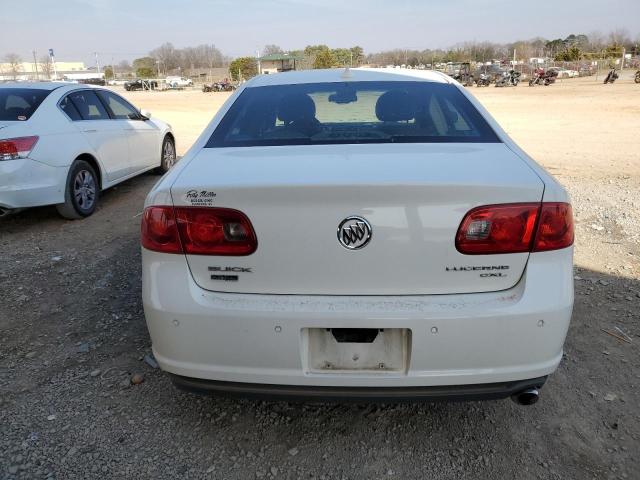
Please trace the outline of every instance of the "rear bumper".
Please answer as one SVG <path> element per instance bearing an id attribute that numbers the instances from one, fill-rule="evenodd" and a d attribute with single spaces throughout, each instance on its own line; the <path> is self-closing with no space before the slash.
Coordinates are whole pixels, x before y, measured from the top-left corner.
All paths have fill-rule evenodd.
<path id="1" fill-rule="evenodd" d="M 400 389 L 419 387 L 454 387 L 487 384 L 501 384 L 544 377 L 552 373 L 560 362 L 573 304 L 572 248 L 532 254 L 525 273 L 517 285 L 507 291 L 476 294 L 412 296 L 349 296 L 258 295 L 217 293 L 201 289 L 193 280 L 183 256 L 162 254 L 143 250 L 143 302 L 154 354 L 162 369 L 177 376 L 219 382 L 266 385 L 266 389 L 279 385 L 284 389 L 337 387 L 351 389 L 364 387 Z M 406 370 L 399 372 L 381 372 L 361 371 L 315 373 L 310 366 L 306 330 L 315 328 L 398 328 L 411 330 L 410 354 Z M 420 395 L 418 391 L 408 389 L 404 393 Z M 182 382 L 194 386 L 194 380 Z M 204 381 L 202 385 L 217 385 Z"/>
<path id="2" fill-rule="evenodd" d="M 61 203 L 64 202 L 65 185 L 68 167 L 53 167 L 29 158 L 12 160 L 0 161 L 0 207 L 7 209 L 14 209 Z"/>
<path id="3" fill-rule="evenodd" d="M 346 387 L 255 384 L 198 379 L 169 374 L 175 386 L 190 393 L 220 395 L 261 400 L 294 401 L 298 400 L 317 401 L 347 401 L 380 402 L 423 401 L 425 402 L 494 400 L 506 398 L 530 388 L 541 388 L 546 381 L 546 377 L 525 380 L 495 383 L 446 386 L 404 387 Z"/>

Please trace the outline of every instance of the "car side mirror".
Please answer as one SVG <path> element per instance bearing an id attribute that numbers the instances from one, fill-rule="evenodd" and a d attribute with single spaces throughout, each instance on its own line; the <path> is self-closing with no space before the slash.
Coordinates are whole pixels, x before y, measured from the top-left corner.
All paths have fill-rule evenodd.
<path id="1" fill-rule="evenodd" d="M 141 112 L 140 113 L 143 118 L 141 119 L 146 120 L 147 120 L 151 118 L 152 113 L 144 109 L 143 109 L 139 111 Z"/>

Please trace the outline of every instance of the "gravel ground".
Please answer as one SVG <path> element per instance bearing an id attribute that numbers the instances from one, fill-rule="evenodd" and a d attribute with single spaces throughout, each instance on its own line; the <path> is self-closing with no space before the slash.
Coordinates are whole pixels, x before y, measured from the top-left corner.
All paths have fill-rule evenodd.
<path id="1" fill-rule="evenodd" d="M 469 403 L 384 405 L 271 403 L 196 396 L 176 391 L 150 357 L 150 344 L 140 300 L 139 216 L 145 195 L 157 178 L 147 174 L 106 192 L 96 215 L 76 223 L 59 219 L 53 208 L 32 209 L 0 222 L 0 479 L 213 478 L 353 479 L 357 478 L 442 479 L 640 479 L 640 262 L 640 180 L 637 175 L 578 172 L 571 170 L 555 172 L 572 194 L 577 223 L 576 266 L 576 304 L 562 364 L 543 389 L 540 402 L 533 407 L 520 407 L 507 400 Z M 601 331 L 617 332 L 616 326 L 629 335 L 631 344 Z"/>

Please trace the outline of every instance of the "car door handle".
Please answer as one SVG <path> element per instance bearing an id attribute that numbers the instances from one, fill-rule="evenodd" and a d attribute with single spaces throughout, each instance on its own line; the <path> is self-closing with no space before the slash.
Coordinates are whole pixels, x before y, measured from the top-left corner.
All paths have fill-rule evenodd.
<path id="1" fill-rule="evenodd" d="M 97 129 L 85 129 L 87 130 L 83 130 L 83 132 L 88 133 L 93 133 L 97 132 Z"/>

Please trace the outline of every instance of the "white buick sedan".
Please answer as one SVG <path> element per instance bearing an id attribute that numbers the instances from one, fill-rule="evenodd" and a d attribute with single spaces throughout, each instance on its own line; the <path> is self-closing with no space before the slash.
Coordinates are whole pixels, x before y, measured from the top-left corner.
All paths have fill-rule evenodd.
<path id="1" fill-rule="evenodd" d="M 30 207 L 55 204 L 60 214 L 68 219 L 77 219 L 93 214 L 101 191 L 127 179 L 151 169 L 166 173 L 176 161 L 175 141 L 169 125 L 139 110 L 122 97 L 109 90 L 75 84 L 55 83 L 18 83 L 0 85 L 0 217 L 12 210 Z"/>
<path id="2" fill-rule="evenodd" d="M 224 105 L 183 160 L 157 184 L 147 197 L 142 223 L 143 303 L 156 359 L 178 387 L 192 391 L 286 398 L 385 400 L 493 399 L 511 396 L 522 405 L 534 403 L 543 384 L 561 360 L 573 303 L 573 215 L 566 191 L 510 139 L 472 95 L 450 78 L 435 72 L 333 69 L 262 76 L 245 83 Z"/>

